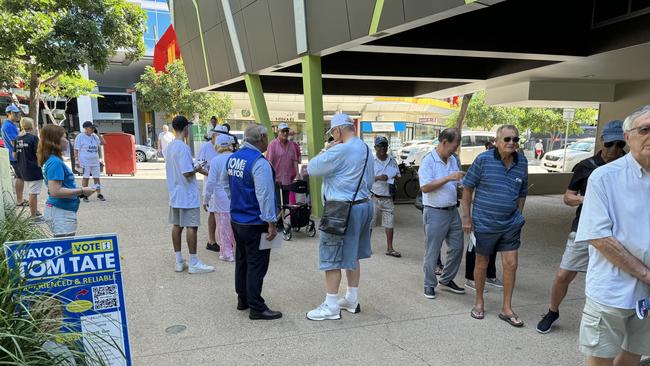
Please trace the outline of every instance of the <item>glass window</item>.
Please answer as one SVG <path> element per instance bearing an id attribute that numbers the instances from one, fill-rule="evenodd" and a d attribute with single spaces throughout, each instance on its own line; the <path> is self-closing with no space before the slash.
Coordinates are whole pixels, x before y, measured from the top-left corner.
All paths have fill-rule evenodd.
<path id="1" fill-rule="evenodd" d="M 109 94 L 97 99 L 98 105 L 98 111 L 101 113 L 114 113 L 133 114 L 133 107 L 132 100 L 130 95 L 111 95 Z"/>
<path id="2" fill-rule="evenodd" d="M 474 136 L 474 145 L 472 146 L 480 146 L 484 147 L 486 143 L 490 141 L 490 138 L 487 136 L 476 135 L 478 136 Z"/>
<path id="3" fill-rule="evenodd" d="M 157 29 L 156 40 L 158 40 L 164 33 L 167 30 L 171 23 L 171 18 L 169 13 L 162 12 L 158 12 L 156 13 L 157 17 Z"/>
<path id="4" fill-rule="evenodd" d="M 145 46 L 145 54 L 150 56 L 153 55 L 156 41 L 152 39 L 146 39 L 144 40 Z"/>
<path id="5" fill-rule="evenodd" d="M 151 10 L 147 10 L 146 12 L 147 18 L 147 25 L 146 30 L 144 34 L 144 38 L 147 39 L 155 39 L 156 23 L 156 14 L 155 12 Z"/>
<path id="6" fill-rule="evenodd" d="M 461 141 L 461 146 L 470 146 L 472 145 L 471 141 L 471 137 L 469 136 L 462 136 Z"/>

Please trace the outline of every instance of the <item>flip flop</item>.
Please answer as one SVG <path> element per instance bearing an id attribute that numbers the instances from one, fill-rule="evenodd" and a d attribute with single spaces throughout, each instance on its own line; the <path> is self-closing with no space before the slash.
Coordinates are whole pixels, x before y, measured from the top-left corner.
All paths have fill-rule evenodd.
<path id="1" fill-rule="evenodd" d="M 391 251 L 387 251 L 385 254 L 389 256 L 394 256 L 392 257 L 400 258 L 402 256 L 400 252 L 393 250 Z"/>
<path id="2" fill-rule="evenodd" d="M 23 200 L 21 203 L 17 203 L 16 206 L 21 207 L 25 207 L 29 205 L 28 201 L 27 200 Z"/>
<path id="3" fill-rule="evenodd" d="M 515 327 L 522 327 L 524 326 L 524 322 L 519 319 L 517 315 L 513 312 L 512 314 L 508 315 L 506 315 L 502 313 L 499 314 L 499 318 L 502 320 Z"/>
<path id="4" fill-rule="evenodd" d="M 470 314 L 472 318 L 479 320 L 485 319 L 484 318 L 484 310 L 474 307 L 473 307 Z"/>

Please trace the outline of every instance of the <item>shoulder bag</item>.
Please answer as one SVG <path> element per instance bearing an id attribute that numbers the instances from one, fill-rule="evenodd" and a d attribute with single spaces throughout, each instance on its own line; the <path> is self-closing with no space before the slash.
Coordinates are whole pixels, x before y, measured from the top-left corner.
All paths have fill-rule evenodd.
<path id="1" fill-rule="evenodd" d="M 367 150 L 363 169 L 355 192 L 352 201 L 342 201 L 326 200 L 324 206 L 324 211 L 320 221 L 319 230 L 334 235 L 344 235 L 346 231 L 351 209 L 359 190 L 364 177 L 369 155 L 369 149 L 366 145 Z"/>

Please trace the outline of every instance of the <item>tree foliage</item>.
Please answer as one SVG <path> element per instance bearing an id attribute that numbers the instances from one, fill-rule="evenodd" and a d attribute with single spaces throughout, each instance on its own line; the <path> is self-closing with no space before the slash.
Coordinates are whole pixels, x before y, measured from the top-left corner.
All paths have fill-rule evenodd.
<path id="1" fill-rule="evenodd" d="M 133 60 L 139 58 L 144 52 L 145 13 L 138 4 L 120 0 L 0 0 L 0 17 L 3 23 L 0 33 L 0 60 L 17 60 L 25 66 L 30 92 L 30 116 L 35 117 L 41 85 L 50 83 L 61 75 L 75 72 L 83 65 L 87 65 L 100 72 L 106 70 L 111 58 L 119 51 L 124 52 L 127 59 Z"/>
<path id="2" fill-rule="evenodd" d="M 59 101 L 65 102 L 64 113 L 67 108 L 68 104 L 73 98 L 77 98 L 81 96 L 89 96 L 94 98 L 101 97 L 101 95 L 93 93 L 96 87 L 96 82 L 82 77 L 79 72 L 65 74 L 58 77 L 48 84 L 42 85 L 41 90 L 41 95 L 49 98 L 42 97 L 41 100 L 46 109 L 46 113 L 52 123 L 60 125 L 66 120 L 66 113 L 63 114 L 63 119 L 57 119 L 53 112 Z"/>
<path id="3" fill-rule="evenodd" d="M 166 66 L 166 72 L 158 72 L 152 67 L 148 66 L 135 87 L 137 94 L 138 108 L 144 111 L 156 111 L 163 112 L 170 116 L 181 114 L 191 118 L 195 114 L 199 114 L 199 120 L 202 125 L 206 124 L 210 117 L 214 115 L 221 119 L 226 117 L 232 108 L 232 100 L 228 95 L 209 92 L 193 92 L 190 87 L 187 75 L 182 60 L 178 60 Z"/>

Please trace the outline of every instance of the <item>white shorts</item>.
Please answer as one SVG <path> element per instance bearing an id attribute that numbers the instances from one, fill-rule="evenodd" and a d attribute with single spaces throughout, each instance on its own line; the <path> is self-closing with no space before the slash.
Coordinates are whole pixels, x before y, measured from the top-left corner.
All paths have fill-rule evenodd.
<path id="1" fill-rule="evenodd" d="M 83 174 L 83 178 L 90 178 L 91 175 L 94 178 L 100 178 L 100 168 L 99 164 L 94 166 L 82 166 Z"/>
<path id="2" fill-rule="evenodd" d="M 28 187 L 28 194 L 33 195 L 38 195 L 41 193 L 43 182 L 43 180 L 38 180 L 34 181 L 28 181 L 26 182 Z"/>
<path id="3" fill-rule="evenodd" d="M 44 219 L 55 237 L 70 236 L 74 236 L 77 228 L 77 212 L 61 209 L 51 205 L 47 204 L 44 211 Z"/>

